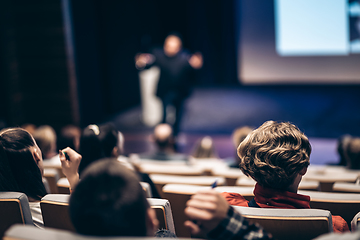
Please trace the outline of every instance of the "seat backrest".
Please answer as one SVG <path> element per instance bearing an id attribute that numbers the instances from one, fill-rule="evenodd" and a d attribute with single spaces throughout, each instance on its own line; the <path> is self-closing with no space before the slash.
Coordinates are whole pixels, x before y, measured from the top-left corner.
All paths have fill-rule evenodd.
<path id="1" fill-rule="evenodd" d="M 40 203 L 44 224 L 45 227 L 49 227 L 59 229 L 67 230 L 75 232 L 75 229 L 71 222 L 68 207 L 70 194 L 48 194 L 42 198 Z"/>
<path id="2" fill-rule="evenodd" d="M 204 169 L 200 167 L 195 167 L 183 165 L 175 166 L 177 165 L 168 165 L 148 164 L 143 164 L 139 167 L 141 172 L 149 174 L 163 174 L 172 175 L 193 176 L 199 176 L 203 174 L 204 173 Z"/>
<path id="3" fill-rule="evenodd" d="M 275 239 L 281 240 L 285 239 L 300 240 L 312 239 L 322 234 L 333 231 L 331 214 L 330 211 L 314 209 L 286 209 L 264 208 L 256 208 L 233 206 L 238 211 L 252 223 L 258 223 L 268 232 L 272 234 Z"/>
<path id="4" fill-rule="evenodd" d="M 147 198 L 151 198 L 152 196 L 151 188 L 149 183 L 145 182 L 140 182 L 141 186 L 143 189 L 145 193 L 145 195 Z"/>
<path id="5" fill-rule="evenodd" d="M 359 229 L 360 225 L 360 212 L 358 212 L 354 217 L 351 222 L 351 231 L 357 231 Z"/>
<path id="6" fill-rule="evenodd" d="M 355 183 L 358 177 L 357 173 L 346 172 L 342 172 L 340 171 L 335 174 L 331 172 L 326 172 L 322 174 L 308 172 L 308 173 L 304 175 L 303 179 L 306 180 L 315 181 L 319 181 L 320 183 L 320 190 L 324 192 L 332 192 L 333 190 L 333 186 L 335 182 L 346 182 Z"/>
<path id="7" fill-rule="evenodd" d="M 188 219 L 184 212 L 185 207 L 187 202 L 193 194 L 201 190 L 211 188 L 208 186 L 188 185 L 184 184 L 166 184 L 162 190 L 164 194 L 164 198 L 169 200 L 172 207 L 175 227 L 177 236 L 180 237 L 190 237 L 190 233 L 188 229 L 184 226 L 184 222 Z M 215 188 L 216 191 L 221 192 L 234 192 L 239 193 L 249 200 L 253 198 L 253 187 L 244 187 L 224 186 L 220 186 Z"/>
<path id="8" fill-rule="evenodd" d="M 60 178 L 57 182 L 58 193 L 63 194 L 70 194 L 70 185 L 67 178 Z"/>
<path id="9" fill-rule="evenodd" d="M 351 183 L 336 182 L 333 186 L 333 191 L 335 192 L 352 193 L 360 193 L 360 186 L 359 184 Z"/>
<path id="10" fill-rule="evenodd" d="M 299 191 L 300 194 L 308 195 L 311 198 L 310 203 L 311 208 L 316 209 L 320 209 L 329 210 L 332 215 L 339 215 L 344 218 L 350 227 L 350 225 L 353 218 L 360 210 L 360 194 L 348 193 L 339 193 L 327 192 L 305 191 Z"/>
<path id="11" fill-rule="evenodd" d="M 33 225 L 33 222 L 27 196 L 23 193 L 15 192 L 0 192 L 0 239 L 6 230 L 12 225 L 16 223 L 21 223 L 26 224 Z"/>
<path id="12" fill-rule="evenodd" d="M 217 185 L 221 186 L 226 184 L 226 182 L 224 177 L 209 176 L 185 176 L 173 175 L 153 174 L 149 175 L 149 176 L 155 185 L 162 198 L 165 198 L 162 189 L 165 184 L 184 184 L 189 185 L 206 186 L 210 186 L 216 181 L 217 181 Z"/>
<path id="13" fill-rule="evenodd" d="M 60 178 L 59 175 L 58 170 L 53 168 L 44 168 L 44 173 L 43 175 L 44 177 L 47 181 L 50 189 L 50 193 L 54 193 L 52 194 L 58 193 L 58 190 L 57 183 Z"/>
<path id="14" fill-rule="evenodd" d="M 152 209 L 154 209 L 156 213 L 157 218 L 159 222 L 159 229 L 166 229 L 176 234 L 175 229 L 174 223 L 171 206 L 169 201 L 165 199 L 147 198 L 148 201 Z"/>
<path id="15" fill-rule="evenodd" d="M 69 201 L 70 195 L 66 194 L 49 194 L 41 199 L 40 204 L 43 216 L 44 226 L 58 229 L 67 230 L 75 232 L 75 229 L 71 222 L 69 211 Z M 155 211 L 159 219 L 159 228 L 169 230 L 175 233 L 175 231 L 170 203 L 168 200 L 162 199 L 158 199 L 148 198 L 149 204 Z"/>
<path id="16" fill-rule="evenodd" d="M 64 230 L 54 229 L 49 228 L 41 229 L 31 226 L 19 225 L 17 224 L 13 226 L 5 233 L 4 240 L 57 240 L 61 239 L 72 240 L 155 240 L 159 238 L 139 237 L 103 237 L 89 236 L 79 235 L 79 234 Z M 167 239 L 170 240 L 170 238 L 162 238 L 165 240 Z M 183 239 L 178 239 L 181 240 Z"/>

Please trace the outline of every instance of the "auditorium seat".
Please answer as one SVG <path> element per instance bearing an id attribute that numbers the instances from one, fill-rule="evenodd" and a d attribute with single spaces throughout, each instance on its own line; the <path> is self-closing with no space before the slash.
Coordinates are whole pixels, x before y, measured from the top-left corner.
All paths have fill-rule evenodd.
<path id="1" fill-rule="evenodd" d="M 228 186 L 235 186 L 238 179 L 243 177 L 247 177 L 242 172 L 240 169 L 236 168 L 237 169 L 231 168 L 216 168 L 212 170 L 212 175 L 215 176 L 221 176 L 225 178 Z"/>
<path id="2" fill-rule="evenodd" d="M 69 194 L 70 192 L 70 185 L 67 178 L 60 178 L 57 182 L 58 193 L 63 194 Z"/>
<path id="3" fill-rule="evenodd" d="M 343 217 L 350 227 L 351 221 L 355 215 L 359 212 L 360 206 L 360 194 L 348 193 L 339 193 L 327 192 L 305 191 L 298 191 L 299 194 L 309 195 L 311 199 L 310 204 L 311 208 L 316 209 L 321 209 L 328 210 L 334 215 L 339 215 Z"/>
<path id="4" fill-rule="evenodd" d="M 176 234 L 175 229 L 174 223 L 171 206 L 169 201 L 165 199 L 161 199 L 149 198 L 147 199 L 152 209 L 154 209 L 156 213 L 157 218 L 159 222 L 159 228 L 162 229 L 166 229 Z"/>
<path id="5" fill-rule="evenodd" d="M 163 194 L 162 189 L 165 184 L 187 184 L 192 185 L 207 186 L 211 186 L 215 181 L 216 180 L 217 181 L 217 185 L 225 185 L 226 181 L 223 177 L 207 176 L 187 176 L 169 175 L 151 174 L 149 176 L 155 185 L 162 198 L 164 198 Z"/>
<path id="6" fill-rule="evenodd" d="M 268 232 L 272 234 L 275 239 L 280 240 L 310 240 L 322 234 L 333 231 L 331 213 L 325 210 L 311 209 L 283 209 L 257 208 L 234 206 L 234 208 L 238 211 L 252 223 L 258 223 Z"/>
<path id="7" fill-rule="evenodd" d="M 179 165 L 180 166 L 172 165 L 165 165 L 141 164 L 139 168 L 140 172 L 146 173 L 149 174 L 163 174 L 172 175 L 193 176 L 198 176 L 203 175 L 204 171 L 204 169 L 200 167 L 185 166 Z"/>
<path id="8" fill-rule="evenodd" d="M 11 225 L 18 223 L 33 225 L 33 222 L 29 205 L 28 197 L 23 193 L 15 192 L 0 192 L 0 210 L 1 214 L 0 221 L 0 240 L 5 232 Z"/>
<path id="9" fill-rule="evenodd" d="M 353 193 L 360 193 L 360 185 L 358 184 L 350 183 L 336 182 L 338 183 L 334 183 L 333 187 L 333 191 L 336 192 Z"/>
<path id="10" fill-rule="evenodd" d="M 145 196 L 148 198 L 152 198 L 152 194 L 150 185 L 148 184 L 150 183 L 144 182 L 140 182 L 141 185 L 145 193 Z"/>
<path id="11" fill-rule="evenodd" d="M 354 217 L 351 222 L 351 231 L 358 231 L 360 226 L 360 212 L 358 212 Z"/>
<path id="12" fill-rule="evenodd" d="M 306 174 L 303 176 L 303 180 L 318 181 L 320 182 L 320 191 L 326 192 L 330 192 L 333 191 L 333 186 L 335 182 L 344 182 L 355 183 L 358 178 L 358 174 L 356 173 L 349 172 L 345 171 L 337 171 L 336 173 L 328 172 L 322 173 L 324 174 L 318 173 L 310 172 Z"/>
<path id="13" fill-rule="evenodd" d="M 164 198 L 169 200 L 172 207 L 175 227 L 176 231 L 178 237 L 190 237 L 190 233 L 187 228 L 183 224 L 186 219 L 187 221 L 184 211 L 186 204 L 192 195 L 201 190 L 208 189 L 211 187 L 207 186 L 190 185 L 180 184 L 166 184 L 162 190 L 164 194 Z M 253 197 L 253 187 L 244 187 L 224 186 L 220 186 L 214 189 L 219 192 L 234 192 L 242 194 L 246 199 L 251 200 Z"/>
<path id="14" fill-rule="evenodd" d="M 66 194 L 48 194 L 42 198 L 40 203 L 44 224 L 45 227 L 49 227 L 59 229 L 67 230 L 75 232 L 75 229 L 71 223 L 68 208 L 68 204 L 70 195 Z"/>
<path id="15" fill-rule="evenodd" d="M 45 227 L 50 227 L 58 229 L 66 230 L 76 232 L 71 222 L 68 209 L 69 205 L 69 201 L 70 195 L 66 194 L 49 194 L 41 199 L 40 205 L 42 212 L 44 224 Z M 157 199 L 147 198 L 151 207 L 156 210 L 155 211 L 159 221 L 159 229 L 166 229 L 171 231 L 175 231 L 172 214 L 171 207 L 169 201 L 165 199 Z"/>
<path id="16" fill-rule="evenodd" d="M 66 177 L 65 176 L 62 171 L 61 163 L 60 161 L 55 163 L 51 161 L 45 161 L 47 160 L 43 161 L 44 169 L 48 168 L 55 169 L 57 170 L 60 178 Z"/>
<path id="17" fill-rule="evenodd" d="M 155 240 L 160 238 L 140 237 L 106 237 L 86 236 L 75 233 L 69 231 L 49 228 L 41 229 L 32 226 L 22 225 L 16 224 L 9 229 L 5 234 L 4 240 Z M 168 239 L 167 237 L 163 239 Z M 178 239 L 181 240 L 183 239 Z"/>
<path id="18" fill-rule="evenodd" d="M 68 178 L 61 178 L 57 183 L 57 185 L 58 193 L 63 194 L 70 194 L 70 185 L 67 179 Z M 140 182 L 140 183 L 142 187 L 145 192 L 146 197 L 147 197 L 151 198 L 152 196 L 151 188 L 149 184 L 145 182 Z"/>
<path id="19" fill-rule="evenodd" d="M 59 179 L 59 174 L 57 169 L 51 168 L 44 168 L 44 172 L 43 177 L 47 180 L 50 190 L 49 194 L 50 193 L 51 193 L 55 194 L 58 193 L 58 188 L 57 183 L 60 178 Z"/>

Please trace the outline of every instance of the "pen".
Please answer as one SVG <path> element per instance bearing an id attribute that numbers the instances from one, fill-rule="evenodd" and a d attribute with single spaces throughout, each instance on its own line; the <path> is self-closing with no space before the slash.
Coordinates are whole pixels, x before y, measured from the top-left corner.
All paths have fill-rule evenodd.
<path id="1" fill-rule="evenodd" d="M 217 187 L 217 183 L 218 179 L 217 178 L 211 186 L 212 190 L 213 189 Z"/>

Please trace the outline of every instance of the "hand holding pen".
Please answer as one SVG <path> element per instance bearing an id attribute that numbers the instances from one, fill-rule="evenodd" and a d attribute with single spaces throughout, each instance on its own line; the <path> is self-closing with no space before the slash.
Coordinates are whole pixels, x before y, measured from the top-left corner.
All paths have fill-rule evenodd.
<path id="1" fill-rule="evenodd" d="M 216 227 L 227 215 L 230 206 L 222 195 L 213 189 L 217 186 L 217 180 L 211 185 L 212 189 L 204 190 L 198 192 L 194 195 L 191 198 L 187 203 L 187 206 L 185 210 L 185 214 L 192 220 L 185 221 L 185 226 L 188 227 L 192 235 L 197 237 L 206 238 L 207 233 Z"/>

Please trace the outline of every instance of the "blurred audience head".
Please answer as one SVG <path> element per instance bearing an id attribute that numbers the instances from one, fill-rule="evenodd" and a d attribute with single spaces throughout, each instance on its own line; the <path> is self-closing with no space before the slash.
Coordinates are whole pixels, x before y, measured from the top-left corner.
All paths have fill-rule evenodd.
<path id="1" fill-rule="evenodd" d="M 238 148 L 240 144 L 247 136 L 247 135 L 253 131 L 253 128 L 252 128 L 248 126 L 244 126 L 235 129 L 232 134 L 232 141 L 235 148 L 236 149 Z M 236 150 L 235 152 L 235 160 L 236 164 L 240 164 L 240 160 L 239 155 L 238 157 Z"/>
<path id="2" fill-rule="evenodd" d="M 42 180 L 43 169 L 42 154 L 34 139 L 29 132 L 21 128 L 7 128 L 0 131 L 0 191 L 24 192 L 31 200 L 39 200 L 47 194 Z"/>
<path id="3" fill-rule="evenodd" d="M 78 127 L 74 125 L 67 125 L 61 129 L 60 134 L 58 137 L 57 145 L 58 147 L 57 148 L 61 150 L 62 149 L 69 147 L 77 151 L 79 151 L 80 138 L 81 134 L 81 129 Z"/>
<path id="4" fill-rule="evenodd" d="M 43 159 L 49 159 L 53 157 L 57 154 L 57 138 L 55 130 L 50 126 L 48 125 L 44 125 L 39 127 L 34 131 L 34 132 L 33 136 L 37 144 L 42 152 L 42 155 Z"/>
<path id="5" fill-rule="evenodd" d="M 350 169 L 360 169 L 360 138 L 358 137 L 351 137 L 345 147 L 345 157 L 347 164 L 346 166 Z"/>
<path id="6" fill-rule="evenodd" d="M 196 142 L 194 148 L 192 155 L 192 157 L 197 158 L 218 158 L 218 153 L 217 155 L 213 140 L 210 136 L 205 136 Z"/>
<path id="7" fill-rule="evenodd" d="M 173 32 L 174 33 L 170 33 L 166 38 L 164 42 L 164 46 L 163 46 L 165 54 L 170 57 L 172 57 L 179 53 L 182 48 L 182 40 L 180 34 Z"/>
<path id="8" fill-rule="evenodd" d="M 285 190 L 291 190 L 296 192 L 302 176 L 305 174 L 310 161 L 311 146 L 307 137 L 293 124 L 286 122 L 281 122 L 267 121 L 258 128 L 251 132 L 243 141 L 238 148 L 238 154 L 241 160 L 240 167 L 244 174 L 254 179 L 259 184 L 264 187 Z M 296 189 L 293 189 L 295 185 Z"/>
<path id="9" fill-rule="evenodd" d="M 32 135 L 33 135 L 37 127 L 36 126 L 36 125 L 30 123 L 26 123 L 22 125 L 21 124 L 21 128 L 25 129 L 27 131 Z"/>
<path id="10" fill-rule="evenodd" d="M 70 197 L 69 208 L 71 220 L 77 232 L 84 235 L 107 236 L 153 236 L 158 224 L 154 211 L 150 208 L 145 196 L 144 192 L 135 173 L 130 170 L 114 159 L 109 160 L 105 159 L 91 164 L 84 172 L 81 180 L 74 190 Z"/>
<path id="11" fill-rule="evenodd" d="M 93 162 L 99 159 L 103 158 L 114 157 L 118 157 L 120 153 L 122 143 L 120 143 L 119 131 L 111 124 L 107 124 L 99 125 L 91 124 L 85 128 L 82 132 L 80 140 L 80 145 L 79 152 L 82 156 L 82 160 L 79 167 L 79 173 L 81 174 L 84 169 Z"/>
<path id="12" fill-rule="evenodd" d="M 155 128 L 153 134 L 153 138 L 155 142 L 158 149 L 158 150 L 163 151 L 175 151 L 174 144 L 175 144 L 175 140 L 174 140 L 172 127 L 169 124 L 163 123 L 162 124 L 158 124 Z"/>

